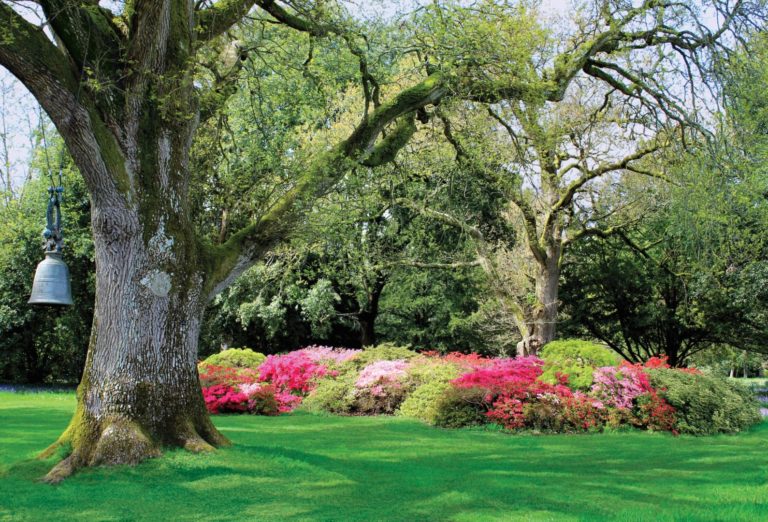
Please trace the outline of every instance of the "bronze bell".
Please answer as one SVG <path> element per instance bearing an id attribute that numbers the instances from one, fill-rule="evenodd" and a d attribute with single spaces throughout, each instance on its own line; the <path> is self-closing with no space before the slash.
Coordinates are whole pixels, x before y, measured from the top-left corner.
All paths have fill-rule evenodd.
<path id="1" fill-rule="evenodd" d="M 52 305 L 73 305 L 68 267 L 61 259 L 61 254 L 56 252 L 46 252 L 46 258 L 38 264 L 35 274 L 29 304 Z"/>

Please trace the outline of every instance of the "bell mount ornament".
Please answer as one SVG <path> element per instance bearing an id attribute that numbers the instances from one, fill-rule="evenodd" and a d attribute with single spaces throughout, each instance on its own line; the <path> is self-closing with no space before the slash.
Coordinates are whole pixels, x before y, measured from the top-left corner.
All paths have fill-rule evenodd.
<path id="1" fill-rule="evenodd" d="M 57 187 L 52 185 L 48 190 L 49 194 L 49 200 L 46 214 L 47 224 L 43 232 L 43 236 L 45 240 L 45 259 L 39 263 L 35 273 L 31 295 L 28 303 L 38 305 L 54 305 L 65 306 L 73 304 L 70 283 L 69 272 L 66 264 L 62 261 L 63 239 L 63 229 L 60 209 L 63 191 L 61 184 Z"/>

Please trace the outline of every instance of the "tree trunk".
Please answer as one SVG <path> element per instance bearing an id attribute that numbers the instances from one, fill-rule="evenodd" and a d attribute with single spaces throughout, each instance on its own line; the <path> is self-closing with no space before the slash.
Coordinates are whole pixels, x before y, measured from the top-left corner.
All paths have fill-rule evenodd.
<path id="1" fill-rule="evenodd" d="M 176 189 L 167 184 L 165 203 L 159 203 L 154 212 L 121 210 L 96 206 L 92 209 L 96 262 L 96 303 L 90 344 L 84 372 L 77 393 L 78 405 L 70 425 L 52 449 L 64 443 L 71 445 L 72 453 L 49 473 L 47 480 L 57 482 L 79 467 L 103 464 L 132 464 L 160 454 L 161 447 L 178 446 L 195 451 L 205 451 L 228 442 L 211 423 L 204 405 L 196 367 L 198 338 L 206 297 L 199 253 Z"/>
<path id="2" fill-rule="evenodd" d="M 357 317 L 361 328 L 361 347 L 372 346 L 376 345 L 375 323 L 378 316 L 380 298 L 387 280 L 385 275 L 378 275 L 368 296 L 364 309 L 360 311 Z"/>
<path id="3" fill-rule="evenodd" d="M 560 268 L 557 258 L 553 259 L 550 255 L 545 263 L 538 264 L 538 271 L 536 275 L 535 288 L 536 302 L 531 319 L 528 333 L 517 345 L 518 356 L 536 355 L 540 348 L 554 339 L 556 328 L 558 309 L 558 295 Z"/>
<path id="4" fill-rule="evenodd" d="M 557 324 L 558 294 L 560 282 L 560 266 L 563 249 L 561 217 L 556 215 L 545 227 L 545 245 L 538 248 L 538 252 L 533 256 L 536 262 L 535 285 L 536 300 L 531 315 L 528 321 L 528 331 L 523 333 L 523 338 L 517 345 L 517 356 L 522 357 L 538 354 L 541 347 L 554 339 Z M 554 193 L 549 196 L 552 201 L 558 199 Z M 529 245 L 532 238 L 528 237 Z"/>

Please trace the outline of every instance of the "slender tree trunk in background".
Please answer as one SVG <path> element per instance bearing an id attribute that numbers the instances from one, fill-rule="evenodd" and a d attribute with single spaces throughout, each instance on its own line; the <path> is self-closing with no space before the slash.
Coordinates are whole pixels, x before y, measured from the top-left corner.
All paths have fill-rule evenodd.
<path id="1" fill-rule="evenodd" d="M 535 267 L 534 295 L 535 299 L 530 318 L 526 318 L 528 332 L 522 332 L 523 338 L 517 346 L 518 356 L 536 355 L 542 347 L 553 340 L 555 336 L 558 312 L 558 301 L 559 281 L 563 249 L 563 215 L 555 205 L 562 198 L 557 182 L 557 168 L 550 163 L 555 154 L 547 149 L 547 153 L 540 152 L 540 161 L 549 168 L 543 170 L 541 178 L 543 205 L 548 209 L 554 209 L 534 218 L 528 217 L 529 224 L 526 228 L 525 236 Z M 528 207 L 520 211 L 529 216 L 532 210 Z"/>
<path id="2" fill-rule="evenodd" d="M 361 346 L 375 346 L 377 342 L 375 328 L 375 323 L 378 316 L 380 299 L 387 280 L 384 275 L 379 275 L 374 282 L 364 307 L 357 316 L 361 329 Z"/>
<path id="3" fill-rule="evenodd" d="M 535 290 L 536 302 L 533 308 L 532 314 L 528 322 L 528 332 L 518 344 L 518 356 L 536 355 L 541 347 L 555 339 L 558 310 L 558 294 L 560 270 L 558 258 L 548 258 L 545 263 L 537 265 L 537 271 L 535 283 Z"/>

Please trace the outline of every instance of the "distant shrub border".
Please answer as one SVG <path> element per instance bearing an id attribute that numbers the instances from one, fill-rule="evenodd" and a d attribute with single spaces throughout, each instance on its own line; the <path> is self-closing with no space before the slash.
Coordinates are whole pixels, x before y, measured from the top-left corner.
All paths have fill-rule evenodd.
<path id="1" fill-rule="evenodd" d="M 219 354 L 200 363 L 200 378 L 206 405 L 211 413 L 245 413 L 272 415 L 289 412 L 300 406 L 309 411 L 345 415 L 394 414 L 416 418 L 435 426 L 453 428 L 493 424 L 504 430 L 549 433 L 599 432 L 604 430 L 635 429 L 699 435 L 739 432 L 760 421 L 759 404 L 747 389 L 693 369 L 671 369 L 664 359 L 652 358 L 643 365 L 617 361 L 617 357 L 600 345 L 578 340 L 564 340 L 545 346 L 540 357 L 490 359 L 474 354 L 424 352 L 420 354 L 403 347 L 387 344 L 360 350 L 314 346 L 281 355 L 264 356 L 252 351 Z M 211 364 L 230 361 L 231 367 Z M 251 362 L 261 360 L 255 368 Z"/>

